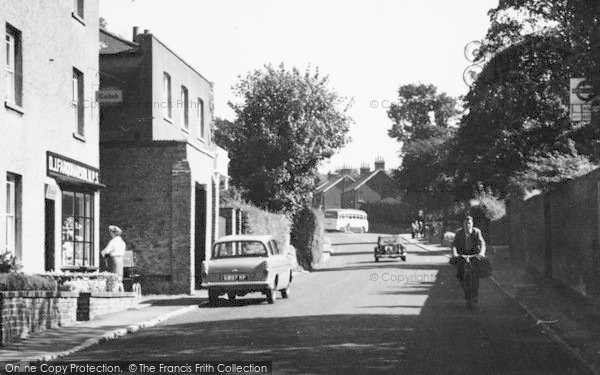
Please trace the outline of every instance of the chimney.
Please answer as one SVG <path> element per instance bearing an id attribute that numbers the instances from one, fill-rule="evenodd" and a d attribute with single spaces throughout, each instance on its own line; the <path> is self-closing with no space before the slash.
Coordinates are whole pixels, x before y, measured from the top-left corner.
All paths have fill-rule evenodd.
<path id="1" fill-rule="evenodd" d="M 383 158 L 381 157 L 377 157 L 375 160 L 375 165 L 374 163 L 375 169 L 376 170 L 384 170 L 385 172 L 385 162 Z"/>
<path id="2" fill-rule="evenodd" d="M 343 165 L 340 169 L 340 173 L 342 176 L 349 175 L 347 176 L 351 175 L 352 171 L 352 169 L 351 167 L 347 165 Z"/>
<path id="3" fill-rule="evenodd" d="M 363 163 L 360 168 L 360 176 L 363 177 L 364 177 L 370 174 L 371 173 L 370 168 L 368 164 L 369 163 Z"/>
<path id="4" fill-rule="evenodd" d="M 150 34 L 150 30 L 149 29 L 145 29 L 144 31 L 144 35 L 146 35 Z"/>
<path id="5" fill-rule="evenodd" d="M 138 26 L 134 26 L 133 28 L 132 39 L 134 41 L 136 40 L 139 33 L 139 28 Z"/>

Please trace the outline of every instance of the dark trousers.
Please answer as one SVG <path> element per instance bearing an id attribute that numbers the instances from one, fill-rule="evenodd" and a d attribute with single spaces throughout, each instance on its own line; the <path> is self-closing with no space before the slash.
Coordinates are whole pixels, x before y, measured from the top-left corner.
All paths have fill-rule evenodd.
<path id="1" fill-rule="evenodd" d="M 462 257 L 457 265 L 457 276 L 460 281 L 464 291 L 465 298 L 468 302 L 477 301 L 478 299 L 479 279 L 474 262 L 477 260 L 472 260 L 468 264 Z"/>

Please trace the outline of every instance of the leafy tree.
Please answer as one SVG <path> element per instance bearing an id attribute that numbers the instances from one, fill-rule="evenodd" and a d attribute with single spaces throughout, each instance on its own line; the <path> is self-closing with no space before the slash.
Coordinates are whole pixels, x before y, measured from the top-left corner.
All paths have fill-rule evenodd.
<path id="1" fill-rule="evenodd" d="M 459 113 L 457 106 L 457 100 L 444 93 L 438 93 L 437 88 L 433 85 L 420 84 L 409 84 L 401 86 L 398 90 L 398 101 L 391 104 L 388 112 L 388 116 L 393 122 L 392 128 L 388 130 L 388 135 L 402 142 L 415 138 L 424 139 L 435 135 L 437 126 L 444 128 L 449 126 L 451 122 Z M 434 116 L 434 122 L 432 125 L 432 113 Z"/>
<path id="2" fill-rule="evenodd" d="M 462 118 L 453 154 L 457 160 L 456 169 L 459 197 L 468 199 L 475 191 L 476 185 L 480 182 L 503 195 L 506 191 L 508 181 L 513 173 L 524 169 L 528 158 L 541 152 L 568 151 L 568 138 L 575 135 L 569 119 L 569 95 L 567 82 L 574 69 L 567 63 L 571 48 L 558 37 L 546 35 L 541 36 L 531 35 L 522 41 L 499 52 L 487 63 L 465 99 L 465 106 L 469 112 Z M 583 147 L 587 140 L 581 138 L 581 143 L 577 146 Z"/>
<path id="3" fill-rule="evenodd" d="M 244 198 L 263 208 L 275 211 L 283 210 L 294 212 L 300 207 L 309 205 L 317 177 L 316 169 L 319 162 L 330 157 L 347 142 L 349 125 L 352 121 L 347 112 L 351 103 L 331 89 L 327 78 L 320 75 L 318 69 L 314 72 L 309 68 L 303 73 L 296 69 L 288 70 L 282 64 L 277 68 L 269 65 L 249 73 L 232 88 L 240 102 L 229 104 L 236 114 L 235 122 L 217 120 L 215 130 L 215 142 L 230 151 L 230 173 L 233 184 L 243 189 Z"/>
<path id="4" fill-rule="evenodd" d="M 524 170 L 517 173 L 510 179 L 510 189 L 513 195 L 518 197 L 522 197 L 534 190 L 543 190 L 551 185 L 568 179 L 572 179 L 586 174 L 597 168 L 587 157 L 578 153 L 573 142 L 570 142 L 570 151 L 567 153 L 555 151 L 534 156 L 527 162 Z"/>

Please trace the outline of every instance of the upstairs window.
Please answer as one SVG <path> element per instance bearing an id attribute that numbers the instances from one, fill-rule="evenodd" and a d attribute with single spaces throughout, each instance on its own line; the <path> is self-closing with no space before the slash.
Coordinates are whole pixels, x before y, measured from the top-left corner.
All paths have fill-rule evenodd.
<path id="1" fill-rule="evenodd" d="M 199 121 L 198 137 L 205 139 L 205 130 L 204 109 L 204 103 L 202 99 L 198 98 L 198 108 L 197 106 Z"/>
<path id="2" fill-rule="evenodd" d="M 186 87 L 185 86 L 181 86 L 181 106 L 182 110 L 181 115 L 182 115 L 181 119 L 182 125 L 185 129 L 189 129 L 189 102 L 188 91 Z"/>
<path id="3" fill-rule="evenodd" d="M 73 0 L 73 15 L 81 19 L 84 19 L 84 0 Z"/>
<path id="4" fill-rule="evenodd" d="M 21 33 L 19 31 L 8 24 L 6 24 L 5 45 L 5 57 L 6 85 L 6 101 L 11 104 L 22 106 L 22 58 Z"/>
<path id="5" fill-rule="evenodd" d="M 171 83 L 171 77 L 168 73 L 164 72 L 163 79 L 163 101 L 162 105 L 164 117 L 170 121 L 172 118 L 172 106 Z"/>
<path id="6" fill-rule="evenodd" d="M 84 86 L 83 73 L 74 68 L 73 70 L 72 89 L 72 104 L 74 116 L 74 121 L 76 125 L 76 134 L 79 136 L 84 137 L 84 102 L 83 104 L 84 96 Z"/>

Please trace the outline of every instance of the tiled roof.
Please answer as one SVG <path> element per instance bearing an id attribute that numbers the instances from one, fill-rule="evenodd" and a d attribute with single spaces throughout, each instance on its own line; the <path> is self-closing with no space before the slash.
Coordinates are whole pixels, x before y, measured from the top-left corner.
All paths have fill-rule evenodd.
<path id="1" fill-rule="evenodd" d="M 368 175 L 364 176 L 361 177 L 352 184 L 345 189 L 344 188 L 344 192 L 353 191 L 351 190 L 356 190 L 361 186 L 379 173 L 381 172 L 385 174 L 385 170 L 379 169 L 375 171 Z"/>
<path id="2" fill-rule="evenodd" d="M 106 30 L 100 28 L 100 54 L 109 55 L 114 54 L 127 53 L 136 51 L 139 45 L 137 43 L 129 41 Z"/>
<path id="3" fill-rule="evenodd" d="M 331 188 L 335 186 L 345 179 L 348 179 L 354 182 L 353 178 L 349 176 L 342 176 L 333 179 L 324 184 L 321 185 L 317 188 L 316 193 L 326 192 L 327 191 Z"/>

